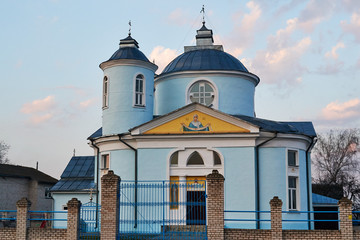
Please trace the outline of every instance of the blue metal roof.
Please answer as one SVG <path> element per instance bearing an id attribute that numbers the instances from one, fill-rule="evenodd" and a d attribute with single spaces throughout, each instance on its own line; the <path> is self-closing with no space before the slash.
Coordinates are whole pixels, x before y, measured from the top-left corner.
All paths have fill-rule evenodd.
<path id="1" fill-rule="evenodd" d="M 281 133 L 300 134 L 312 137 L 316 137 L 316 133 L 314 128 L 312 122 L 281 122 L 263 119 L 248 116 L 242 115 L 234 115 L 234 117 L 238 118 L 257 126 L 264 130 L 268 131 Z"/>
<path id="2" fill-rule="evenodd" d="M 134 47 L 121 47 L 112 55 L 108 61 L 122 59 L 132 59 L 139 60 L 147 62 L 149 62 L 149 60 L 147 58 L 141 51 Z"/>
<path id="3" fill-rule="evenodd" d="M 75 156 L 72 157 L 61 176 L 61 179 L 49 190 L 53 192 L 60 191 L 85 191 L 95 187 L 94 181 L 94 176 L 95 156 Z"/>
<path id="4" fill-rule="evenodd" d="M 89 140 L 94 138 L 102 136 L 102 127 L 100 128 L 87 138 L 89 139 Z"/>
<path id="5" fill-rule="evenodd" d="M 182 71 L 201 70 L 228 70 L 239 71 L 248 73 L 248 71 L 244 65 L 236 58 L 226 52 L 214 49 L 200 49 L 186 52 L 182 54 L 169 63 L 160 75 L 169 73 Z"/>
<path id="6" fill-rule="evenodd" d="M 333 198 L 328 197 L 321 195 L 313 193 L 312 194 L 312 199 L 313 205 L 336 205 L 338 204 L 338 200 L 337 200 Z"/>

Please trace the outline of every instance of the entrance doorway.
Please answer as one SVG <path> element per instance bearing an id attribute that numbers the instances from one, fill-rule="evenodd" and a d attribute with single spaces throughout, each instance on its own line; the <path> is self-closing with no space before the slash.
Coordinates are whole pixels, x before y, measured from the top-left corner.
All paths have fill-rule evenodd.
<path id="1" fill-rule="evenodd" d="M 187 203 L 186 220 L 186 224 L 189 225 L 206 225 L 206 204 L 205 191 L 187 191 Z"/>

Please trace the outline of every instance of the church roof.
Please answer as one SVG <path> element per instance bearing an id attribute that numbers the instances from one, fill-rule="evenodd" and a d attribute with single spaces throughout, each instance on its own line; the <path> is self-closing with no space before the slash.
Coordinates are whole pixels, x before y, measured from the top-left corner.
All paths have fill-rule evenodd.
<path id="1" fill-rule="evenodd" d="M 235 115 L 233 116 L 255 125 L 266 131 L 282 133 L 296 134 L 305 135 L 311 137 L 316 137 L 316 133 L 314 128 L 312 122 L 289 122 L 275 121 L 264 119 L 253 117 L 242 115 Z"/>
<path id="2" fill-rule="evenodd" d="M 52 192 L 57 192 L 78 191 L 87 191 L 95 187 L 94 180 L 94 168 L 95 156 L 73 156 L 69 162 L 61 176 L 61 179 L 49 190 Z"/>
<path id="3" fill-rule="evenodd" d="M 0 164 L 0 177 L 8 177 L 21 178 L 25 178 L 38 181 L 38 182 L 47 183 L 51 183 L 54 184 L 58 180 L 36 169 L 29 167 L 15 165 L 7 164 Z"/>
<path id="4" fill-rule="evenodd" d="M 238 59 L 227 53 L 223 51 L 215 49 L 200 49 L 196 50 L 190 51 L 184 53 L 177 57 L 171 62 L 168 64 L 161 74 L 162 75 L 174 72 L 187 71 L 217 70 L 224 70 L 239 71 L 248 73 L 249 72 L 246 68 Z"/>
<path id="5" fill-rule="evenodd" d="M 338 202 L 336 199 L 321 195 L 313 193 L 312 194 L 312 201 L 314 206 L 324 205 L 329 206 L 327 205 L 332 205 L 337 206 Z"/>
<path id="6" fill-rule="evenodd" d="M 137 48 L 131 47 L 122 47 L 124 48 L 119 48 L 110 58 L 108 61 L 112 60 L 125 59 L 130 59 L 139 60 L 147 62 L 149 62 L 149 61 L 145 55 Z"/>

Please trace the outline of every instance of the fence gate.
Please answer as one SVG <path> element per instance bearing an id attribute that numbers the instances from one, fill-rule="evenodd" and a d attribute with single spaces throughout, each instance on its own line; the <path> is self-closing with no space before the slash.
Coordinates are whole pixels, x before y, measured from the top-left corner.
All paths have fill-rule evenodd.
<path id="1" fill-rule="evenodd" d="M 139 181 L 137 182 L 121 181 L 120 185 L 119 222 L 119 230 L 118 239 L 168 239 L 203 240 L 207 239 L 206 214 L 206 181 L 197 179 L 189 181 L 159 181 L 147 182 Z"/>
<path id="2" fill-rule="evenodd" d="M 92 202 L 88 202 L 88 203 L 82 205 L 80 209 L 80 239 L 100 239 L 100 223 L 101 221 L 100 216 L 101 218 L 100 211 L 101 207 L 100 206 L 96 207 L 96 203 Z M 98 217 L 97 214 L 97 210 L 98 212 Z"/>

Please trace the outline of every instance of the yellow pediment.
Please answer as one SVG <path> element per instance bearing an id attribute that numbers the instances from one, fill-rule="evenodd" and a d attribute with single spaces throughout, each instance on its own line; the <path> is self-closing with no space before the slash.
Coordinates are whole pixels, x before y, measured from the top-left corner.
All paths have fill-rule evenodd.
<path id="1" fill-rule="evenodd" d="M 220 119 L 214 117 L 196 110 L 192 112 L 175 119 L 156 127 L 144 132 L 144 134 L 179 134 L 200 133 L 204 134 L 209 133 L 246 133 L 250 132 L 250 130 L 240 127 Z"/>

